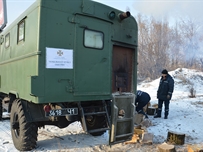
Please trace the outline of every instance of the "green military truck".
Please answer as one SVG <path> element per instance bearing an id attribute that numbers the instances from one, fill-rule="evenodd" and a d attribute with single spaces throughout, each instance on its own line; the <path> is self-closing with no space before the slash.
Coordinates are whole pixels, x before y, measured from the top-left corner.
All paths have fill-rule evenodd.
<path id="1" fill-rule="evenodd" d="M 133 119 L 137 74 L 137 57 L 138 31 L 136 22 L 129 12 L 124 12 L 97 2 L 88 0 L 37 0 L 32 5 L 7 27 L 1 27 L 0 40 L 0 108 L 0 117 L 2 120 L 2 112 L 6 110 L 10 115 L 10 120 L 12 137 L 15 148 L 22 151 L 35 149 L 37 142 L 38 129 L 47 125 L 54 125 L 63 128 L 76 121 L 80 121 L 85 132 L 98 136 L 109 130 L 109 143 L 112 144 L 128 140 L 132 137 L 134 125 Z"/>

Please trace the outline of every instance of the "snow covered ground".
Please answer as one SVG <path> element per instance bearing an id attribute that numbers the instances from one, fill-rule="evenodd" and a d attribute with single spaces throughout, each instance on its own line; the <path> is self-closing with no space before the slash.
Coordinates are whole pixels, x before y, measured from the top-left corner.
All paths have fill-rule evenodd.
<path id="1" fill-rule="evenodd" d="M 122 143 L 111 146 L 112 147 L 108 146 L 108 133 L 98 137 L 94 137 L 85 133 L 83 131 L 79 122 L 75 122 L 66 128 L 62 129 L 52 126 L 47 126 L 43 129 L 39 129 L 38 133 L 38 137 L 37 148 L 31 151 L 36 152 L 42 151 L 45 152 L 78 152 L 109 151 L 148 152 L 153 152 L 157 150 L 156 147 L 158 144 L 162 144 L 166 140 L 168 131 L 173 131 L 186 134 L 185 144 L 181 146 L 176 146 L 176 150 L 180 152 L 187 151 L 187 144 L 200 144 L 203 148 L 203 86 L 203 73 L 195 70 L 183 69 L 178 69 L 169 73 L 174 78 L 175 82 L 175 86 L 173 96 L 170 105 L 169 115 L 168 119 L 158 118 L 154 119 L 152 115 L 148 117 L 152 121 L 153 125 L 147 128 L 148 132 L 154 134 L 153 143 L 152 145 L 140 144 L 141 143 L 133 144 L 126 144 Z M 13 145 L 11 137 L 10 128 L 10 123 L 8 118 L 0 122 L 0 152 L 18 152 Z M 157 104 L 156 94 L 159 83 L 159 79 L 149 82 L 143 82 L 138 85 L 138 89 L 147 92 L 151 95 L 151 104 Z M 193 88 L 196 93 L 196 98 L 189 98 L 191 88 Z"/>

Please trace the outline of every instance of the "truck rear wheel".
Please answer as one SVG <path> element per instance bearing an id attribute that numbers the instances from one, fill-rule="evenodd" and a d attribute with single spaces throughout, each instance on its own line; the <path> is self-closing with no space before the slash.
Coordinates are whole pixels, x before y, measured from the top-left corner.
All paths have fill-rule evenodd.
<path id="1" fill-rule="evenodd" d="M 38 128 L 36 124 L 31 122 L 27 122 L 25 117 L 24 113 L 20 99 L 18 99 L 13 102 L 11 110 L 10 121 L 11 127 L 11 131 L 13 142 L 17 150 L 18 149 L 20 151 L 27 151 L 31 150 L 36 147 L 37 135 L 38 135 L 37 130 L 38 132 Z"/>
<path id="2" fill-rule="evenodd" d="M 90 130 L 98 129 L 103 128 L 106 126 L 106 121 L 104 116 L 92 116 L 92 119 L 86 119 L 86 121 L 87 129 Z M 105 131 L 101 131 L 99 132 L 89 133 L 94 136 L 99 136 L 103 134 L 104 134 Z"/>

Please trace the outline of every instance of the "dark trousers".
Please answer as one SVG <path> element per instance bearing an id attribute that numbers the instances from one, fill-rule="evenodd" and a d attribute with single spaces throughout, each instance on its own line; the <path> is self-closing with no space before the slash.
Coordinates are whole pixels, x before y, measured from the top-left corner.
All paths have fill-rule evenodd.
<path id="1" fill-rule="evenodd" d="M 161 116 L 162 106 L 164 102 L 165 110 L 165 116 L 168 116 L 169 112 L 169 106 L 170 100 L 164 100 L 166 101 L 162 100 L 159 99 L 158 102 L 158 110 L 157 115 Z"/>

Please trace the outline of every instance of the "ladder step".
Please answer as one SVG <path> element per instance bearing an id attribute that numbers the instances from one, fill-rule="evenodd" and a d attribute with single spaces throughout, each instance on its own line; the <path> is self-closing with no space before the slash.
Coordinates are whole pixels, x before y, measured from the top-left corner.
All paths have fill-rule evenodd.
<path id="1" fill-rule="evenodd" d="M 99 132 L 103 131 L 110 130 L 110 128 L 102 128 L 98 129 L 88 130 L 88 133 L 92 133 Z"/>
<path id="2" fill-rule="evenodd" d="M 84 110 L 91 110 L 92 108 L 96 110 L 99 110 L 104 109 L 104 106 L 100 105 L 101 106 L 95 106 L 87 107 L 83 107 Z"/>
<path id="3" fill-rule="evenodd" d="M 134 119 L 132 118 L 120 118 L 122 119 L 117 119 L 117 122 L 120 122 L 131 121 Z"/>
<path id="4" fill-rule="evenodd" d="M 120 138 L 130 136 L 134 134 L 132 133 L 127 133 L 129 134 L 125 134 L 116 136 L 116 138 Z"/>
<path id="5" fill-rule="evenodd" d="M 95 115 L 106 114 L 105 110 L 104 112 L 96 112 L 88 113 L 84 113 L 85 116 L 90 115 Z"/>
<path id="6" fill-rule="evenodd" d="M 83 128 L 85 132 L 92 133 L 101 132 L 105 131 L 110 130 L 110 121 L 108 112 L 107 107 L 105 101 L 102 101 L 102 104 L 98 106 L 84 107 L 82 107 L 81 102 L 78 102 L 78 106 L 81 114 L 81 119 Z M 88 118 L 84 116 L 88 116 L 92 115 L 100 115 L 104 116 L 105 122 L 106 120 L 106 126 L 105 124 L 104 128 L 99 128 L 103 126 L 98 127 L 95 129 L 89 130 L 87 127 L 86 121 Z"/>

